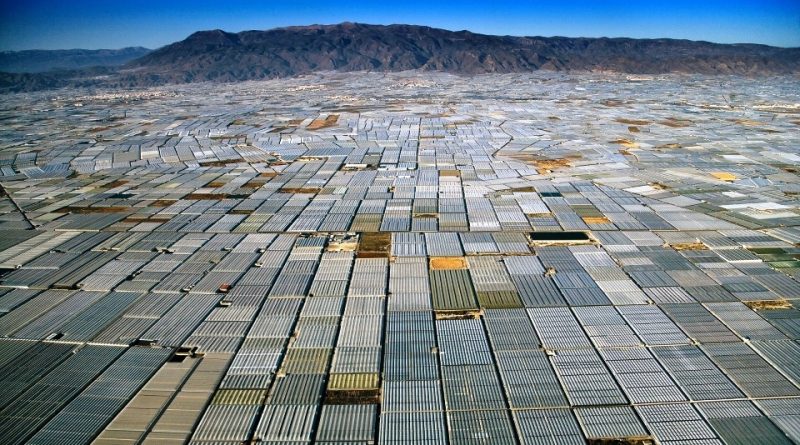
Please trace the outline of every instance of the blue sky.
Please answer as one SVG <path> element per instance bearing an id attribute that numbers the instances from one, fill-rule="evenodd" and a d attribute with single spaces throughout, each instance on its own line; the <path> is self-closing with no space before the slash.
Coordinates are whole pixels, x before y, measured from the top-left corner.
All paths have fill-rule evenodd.
<path id="1" fill-rule="evenodd" d="M 350 21 L 379 24 L 402 23 L 426 25 L 454 30 L 466 29 L 486 34 L 519 35 L 656 38 L 661 37 L 682 38 L 728 43 L 761 43 L 779 46 L 800 47 L 800 0 L 755 0 L 587 1 L 538 1 L 534 0 L 460 1 L 379 0 L 369 1 L 334 0 L 321 1 L 301 0 L 259 1 L 228 0 L 215 2 L 203 0 L 0 0 L 0 50 L 86 48 L 118 48 L 128 46 L 143 46 L 154 48 L 182 39 L 197 30 L 218 28 L 233 32 L 293 25 Z"/>

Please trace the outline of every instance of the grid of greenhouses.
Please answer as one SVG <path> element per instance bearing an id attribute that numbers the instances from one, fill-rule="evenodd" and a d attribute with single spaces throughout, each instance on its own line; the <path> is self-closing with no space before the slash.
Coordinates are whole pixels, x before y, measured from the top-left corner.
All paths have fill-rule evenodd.
<path id="1" fill-rule="evenodd" d="M 64 90 L 3 96 L 0 111 L 0 444 L 190 445 L 390 445 L 411 444 L 634 445 L 800 444 L 800 82 L 795 78 L 754 79 L 672 75 L 649 78 L 597 73 L 544 73 L 461 77 L 427 72 L 324 74 L 238 84 L 198 84 L 129 91 Z"/>

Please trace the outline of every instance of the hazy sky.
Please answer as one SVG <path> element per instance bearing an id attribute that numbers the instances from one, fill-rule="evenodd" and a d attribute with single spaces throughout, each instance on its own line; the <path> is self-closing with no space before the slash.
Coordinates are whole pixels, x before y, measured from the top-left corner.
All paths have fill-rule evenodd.
<path id="1" fill-rule="evenodd" d="M 800 47 L 800 0 L 695 0 L 647 1 L 627 0 L 569 1 L 506 0 L 490 1 L 379 0 L 367 1 L 333 0 L 317 1 L 303 0 L 259 1 L 227 0 L 223 1 L 187 0 L 0 0 L 0 50 L 86 48 L 90 49 L 135 46 L 154 48 L 182 39 L 195 31 L 218 28 L 233 32 L 283 26 L 350 21 L 378 24 L 402 23 L 426 25 L 454 30 L 466 29 L 487 34 L 540 36 L 631 37 L 644 38 L 667 37 L 730 43 L 741 42 Z"/>

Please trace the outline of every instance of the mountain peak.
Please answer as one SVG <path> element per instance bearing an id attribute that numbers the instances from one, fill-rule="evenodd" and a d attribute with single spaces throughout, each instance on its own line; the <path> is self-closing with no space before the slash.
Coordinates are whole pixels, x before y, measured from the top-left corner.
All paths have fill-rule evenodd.
<path id="1" fill-rule="evenodd" d="M 184 42 L 198 42 L 210 44 L 234 44 L 238 42 L 238 34 L 226 32 L 220 29 L 213 29 L 215 30 L 198 31 L 192 34 L 185 39 Z"/>

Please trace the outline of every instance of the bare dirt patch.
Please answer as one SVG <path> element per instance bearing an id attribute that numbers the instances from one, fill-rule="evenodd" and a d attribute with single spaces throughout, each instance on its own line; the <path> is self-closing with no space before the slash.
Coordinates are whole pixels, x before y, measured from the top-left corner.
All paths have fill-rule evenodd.
<path id="1" fill-rule="evenodd" d="M 677 251 L 682 251 L 686 250 L 686 251 L 709 250 L 703 243 L 697 242 L 695 243 L 679 243 L 671 244 L 670 247 Z"/>
<path id="2" fill-rule="evenodd" d="M 336 125 L 338 121 L 339 115 L 333 114 L 323 119 L 321 118 L 314 119 L 307 127 L 308 130 L 317 130 L 332 127 Z"/>
<path id="3" fill-rule="evenodd" d="M 587 216 L 582 218 L 585 223 L 588 224 L 606 224 L 610 223 L 610 221 L 607 217 L 603 216 Z"/>
<path id="4" fill-rule="evenodd" d="M 615 119 L 615 121 L 619 123 L 630 125 L 638 125 L 638 126 L 651 124 L 651 122 L 646 120 L 634 119 L 620 118 Z"/>
<path id="5" fill-rule="evenodd" d="M 366 232 L 361 234 L 357 251 L 357 256 L 360 258 L 373 258 L 388 257 L 390 252 L 391 244 L 391 234 L 383 232 Z"/>
<path id="6" fill-rule="evenodd" d="M 657 123 L 668 127 L 675 128 L 681 128 L 690 126 L 694 125 L 692 121 L 687 119 L 672 118 L 668 118 Z"/>
<path id="7" fill-rule="evenodd" d="M 639 148 L 639 144 L 634 141 L 627 139 L 618 139 L 610 142 L 615 144 L 622 145 L 622 146 L 628 149 L 632 149 Z"/>
<path id="8" fill-rule="evenodd" d="M 306 194 L 316 194 L 320 192 L 322 188 L 316 187 L 301 187 L 297 188 L 289 187 L 285 187 L 278 190 L 282 193 Z"/>
<path id="9" fill-rule="evenodd" d="M 771 310 L 788 309 L 792 308 L 791 303 L 787 300 L 760 300 L 758 301 L 751 301 L 745 302 L 745 305 L 756 311 L 763 310 Z"/>
<path id="10" fill-rule="evenodd" d="M 467 269 L 467 264 L 465 258 L 461 257 L 431 257 L 430 262 L 430 270 L 456 270 Z"/>

